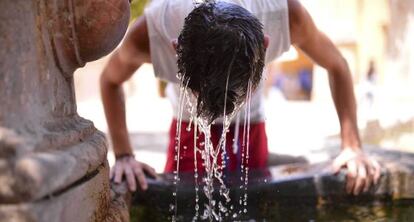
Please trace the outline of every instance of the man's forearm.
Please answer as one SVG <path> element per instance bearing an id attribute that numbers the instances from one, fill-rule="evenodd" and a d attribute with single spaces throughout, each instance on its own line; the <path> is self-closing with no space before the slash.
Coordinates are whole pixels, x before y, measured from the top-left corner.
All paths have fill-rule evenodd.
<path id="1" fill-rule="evenodd" d="M 101 94 L 109 131 L 113 146 L 113 149 L 116 156 L 119 156 L 127 154 L 132 154 L 132 150 L 129 139 L 126 122 L 125 103 L 124 95 L 123 90 L 121 85 L 117 84 L 110 83 L 109 81 L 106 81 L 104 77 L 101 77 Z"/>
<path id="2" fill-rule="evenodd" d="M 340 123 L 341 130 L 342 146 L 344 148 L 351 148 L 355 149 L 360 148 L 361 145 L 359 135 L 357 124 L 357 111 L 356 104 L 351 75 L 347 64 L 344 59 L 342 66 L 337 68 L 339 69 L 329 71 L 329 78 L 332 95 L 337 112 Z"/>

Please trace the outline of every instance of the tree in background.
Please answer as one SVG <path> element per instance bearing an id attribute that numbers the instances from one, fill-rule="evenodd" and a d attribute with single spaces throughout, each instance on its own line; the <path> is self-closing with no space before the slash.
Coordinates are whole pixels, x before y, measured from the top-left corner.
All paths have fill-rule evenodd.
<path id="1" fill-rule="evenodd" d="M 131 16 L 130 18 L 130 22 L 134 21 L 138 16 L 142 15 L 144 9 L 146 5 L 149 1 L 150 0 L 132 0 L 130 7 L 130 12 Z"/>

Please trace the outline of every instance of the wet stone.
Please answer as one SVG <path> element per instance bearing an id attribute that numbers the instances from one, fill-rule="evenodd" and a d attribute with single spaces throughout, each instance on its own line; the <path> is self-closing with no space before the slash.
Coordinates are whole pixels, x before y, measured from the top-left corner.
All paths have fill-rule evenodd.
<path id="1" fill-rule="evenodd" d="M 246 206 L 247 214 L 243 214 L 244 208 L 239 202 L 244 194 L 244 189 L 241 189 L 240 173 L 231 173 L 226 175 L 225 183 L 229 189 L 231 202 L 227 204 L 222 200 L 223 206 L 229 210 L 228 214 L 223 214 L 224 220 L 242 220 L 266 218 L 288 218 L 299 211 L 310 217 L 319 217 L 321 212 L 317 206 L 329 203 L 342 203 L 346 209 L 352 205 L 365 205 L 370 206 L 374 203 L 389 206 L 398 205 L 400 201 L 414 199 L 414 154 L 384 150 L 376 148 L 367 151 L 377 158 L 385 168 L 378 184 L 366 193 L 356 197 L 348 195 L 345 191 L 346 171 L 341 171 L 337 176 L 328 170 L 329 162 L 313 164 L 288 164 L 262 169 L 251 169 L 249 175 L 249 183 L 247 187 L 248 200 Z M 144 218 L 154 216 L 147 210 L 150 205 L 161 217 L 168 218 L 170 214 L 165 211 L 171 201 L 171 194 L 174 189 L 172 175 L 165 173 L 160 181 L 150 180 L 148 192 L 137 192 L 133 199 L 133 205 L 138 209 L 145 209 L 140 216 Z M 186 221 L 194 216 L 195 193 L 194 188 L 194 178 L 192 173 L 180 173 L 181 179 L 177 194 L 177 214 L 178 221 Z M 198 204 L 203 205 L 206 199 L 202 194 L 199 198 Z M 216 191 L 213 195 L 216 201 L 221 198 Z M 330 212 L 333 210 L 327 207 L 326 211 Z M 401 165 L 400 159 L 405 159 Z M 292 210 L 293 206 L 297 211 Z"/>

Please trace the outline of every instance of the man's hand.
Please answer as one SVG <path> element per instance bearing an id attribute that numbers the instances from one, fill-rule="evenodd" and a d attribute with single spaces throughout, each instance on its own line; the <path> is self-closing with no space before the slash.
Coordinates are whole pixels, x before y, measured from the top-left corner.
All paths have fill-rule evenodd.
<path id="1" fill-rule="evenodd" d="M 351 194 L 357 195 L 362 192 L 367 192 L 372 184 L 377 184 L 380 177 L 381 172 L 381 168 L 378 162 L 364 154 L 361 150 L 357 150 L 349 148 L 344 148 L 341 152 L 335 159 L 333 163 L 333 167 L 336 174 L 339 172 L 341 168 L 348 168 L 347 178 L 346 191 Z"/>
<path id="2" fill-rule="evenodd" d="M 127 156 L 116 160 L 115 164 L 111 170 L 110 174 L 110 178 L 113 178 L 115 183 L 121 183 L 123 175 L 125 175 L 127 182 L 130 191 L 136 191 L 137 185 L 137 179 L 142 190 L 146 190 L 148 187 L 147 182 L 145 177 L 145 173 L 146 173 L 155 178 L 159 178 L 153 168 L 146 164 L 138 161 L 132 156 Z"/>

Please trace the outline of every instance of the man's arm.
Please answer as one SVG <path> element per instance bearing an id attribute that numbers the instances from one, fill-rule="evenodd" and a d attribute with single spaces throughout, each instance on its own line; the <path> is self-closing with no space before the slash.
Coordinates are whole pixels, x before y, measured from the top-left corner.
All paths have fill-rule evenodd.
<path id="1" fill-rule="evenodd" d="M 356 104 L 351 74 L 347 63 L 338 50 L 329 38 L 317 29 L 306 9 L 296 0 L 288 0 L 291 40 L 292 44 L 296 45 L 311 58 L 314 62 L 328 70 L 330 87 L 332 95 L 340 123 L 341 131 L 342 146 L 343 150 L 334 163 L 337 171 L 344 166 L 348 168 L 348 175 L 347 190 L 356 194 L 360 193 L 362 189 L 367 190 L 372 182 L 376 182 L 380 174 L 380 169 L 378 163 L 365 156 L 361 150 L 361 144 L 358 131 L 357 123 Z"/>
<path id="2" fill-rule="evenodd" d="M 147 188 L 144 172 L 145 171 L 151 174 L 155 174 L 154 170 L 146 164 L 138 162 L 133 158 L 133 153 L 128 134 L 126 122 L 124 93 L 122 88 L 122 84 L 129 79 L 138 68 L 145 62 L 150 62 L 149 41 L 145 17 L 143 16 L 137 20 L 137 21 L 129 32 L 119 48 L 113 53 L 100 78 L 101 95 L 107 121 L 109 133 L 111 137 L 113 145 L 113 149 L 117 160 L 110 176 L 114 177 L 114 181 L 118 183 L 122 181 L 122 176 L 125 174 L 130 189 L 135 191 L 136 185 L 135 176 L 137 177 L 143 190 Z"/>

